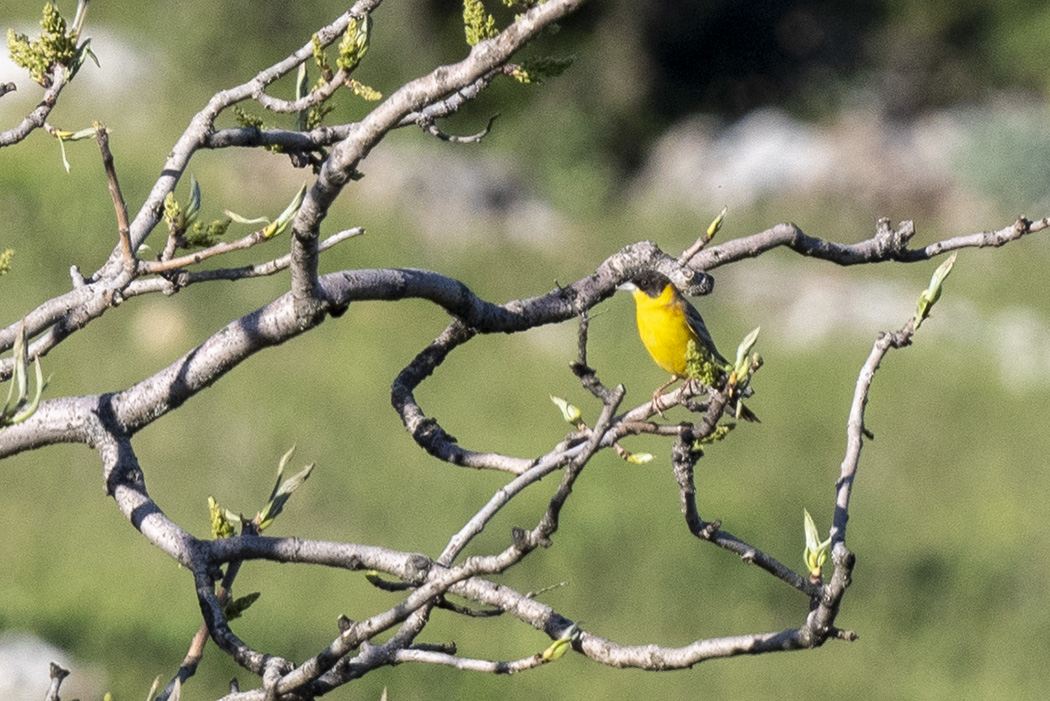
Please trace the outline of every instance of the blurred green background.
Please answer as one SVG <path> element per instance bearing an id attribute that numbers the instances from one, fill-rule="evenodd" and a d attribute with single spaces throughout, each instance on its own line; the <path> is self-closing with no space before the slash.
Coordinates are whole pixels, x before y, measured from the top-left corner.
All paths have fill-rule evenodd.
<path id="1" fill-rule="evenodd" d="M 410 129 L 393 134 L 363 162 L 364 180 L 349 187 L 327 220 L 325 234 L 360 225 L 369 232 L 324 254 L 323 270 L 414 265 L 456 277 L 493 302 L 534 295 L 584 275 L 626 243 L 648 238 L 676 254 L 728 203 L 727 239 L 793 220 L 810 234 L 848 242 L 870 237 L 877 216 L 917 220 L 917 245 L 1049 213 L 1045 56 L 1050 9 L 1019 2 L 651 2 L 591 3 L 535 49 L 577 56 L 570 72 L 537 88 L 501 82 L 442 128 L 471 134 L 500 112 L 494 132 L 478 146 L 449 145 Z M 889 355 L 876 379 L 867 416 L 877 439 L 865 445 L 848 536 L 859 561 L 838 622 L 861 638 L 812 651 L 706 663 L 688 671 L 658 674 L 604 668 L 578 656 L 508 679 L 409 664 L 371 674 L 330 698 L 475 698 L 1037 698 L 1050 686 L 1046 476 L 1050 374 L 1049 245 L 1040 234 L 1000 250 L 964 251 L 915 347 Z M 171 517 L 200 537 L 208 535 L 207 496 L 250 516 L 268 495 L 277 460 L 290 445 L 317 468 L 272 533 L 360 542 L 434 554 L 507 478 L 439 464 L 414 446 L 389 404 L 389 383 L 448 322 L 444 312 L 421 302 L 360 304 L 302 338 L 257 356 L 135 439 L 151 495 Z M 902 326 L 936 264 L 841 268 L 781 251 L 715 271 L 716 293 L 697 302 L 724 353 L 757 324 L 764 359 L 752 405 L 764 423 L 741 426 L 697 465 L 700 513 L 793 567 L 802 567 L 802 508 L 828 528 L 853 384 L 877 332 Z M 104 495 L 98 458 L 83 446 L 57 446 L 5 461 L 0 499 L 0 631 L 30 631 L 73 655 L 82 697 L 142 698 L 154 676 L 171 677 L 199 623 L 191 578 L 140 537 Z M 682 645 L 698 638 L 785 629 L 802 623 L 807 601 L 767 575 L 689 537 L 680 513 L 667 442 L 638 438 L 627 447 L 658 455 L 646 466 L 629 465 L 607 452 L 590 463 L 566 508 L 553 544 L 499 579 L 525 592 L 566 581 L 541 599 L 596 633 L 626 644 Z M 333 2 L 93 3 L 87 23 L 102 68 L 87 64 L 49 120 L 64 130 L 105 122 L 128 204 L 135 213 L 178 134 L 207 98 L 288 54 L 345 7 Z M 69 288 L 68 266 L 94 271 L 116 243 L 113 213 L 94 144 L 70 144 L 67 175 L 55 141 L 41 132 L 0 153 L 0 249 L 15 248 L 13 271 L 0 280 L 2 324 Z M 469 448 L 532 456 L 543 453 L 567 431 L 547 395 L 566 396 L 592 420 L 599 410 L 567 369 L 576 352 L 574 323 L 474 341 L 453 356 L 416 394 L 424 409 Z M 122 389 L 167 365 L 224 324 L 283 293 L 282 276 L 128 300 L 44 359 L 51 397 Z M 253 645 L 301 661 L 333 639 L 337 614 L 359 619 L 395 602 L 353 573 L 252 563 L 242 569 L 238 592 L 264 592 L 235 630 Z M 391 0 L 380 7 L 360 79 L 388 95 L 403 81 L 465 55 L 457 3 Z M 199 152 L 190 168 L 204 191 L 204 216 L 276 214 L 308 175 L 269 152 Z M 618 295 L 594 311 L 589 359 L 605 382 L 628 387 L 628 402 L 639 405 L 664 378 L 635 338 L 631 300 Z M 509 660 L 543 650 L 550 640 L 513 620 L 465 620 L 439 610 L 421 640 L 456 643 L 463 655 Z M 532 526 L 557 482 L 548 479 L 506 510 L 469 552 L 488 552 L 506 545 L 512 525 Z M 240 671 L 210 648 L 188 697 L 217 698 Z M 10 67 L 0 66 L 20 90 L 0 100 L 0 129 L 13 126 L 40 94 Z M 7 0 L 0 27 L 34 32 L 39 4 Z M 329 122 L 357 119 L 368 106 L 341 95 Z M 221 262 L 223 266 L 279 256 L 284 240 Z"/>

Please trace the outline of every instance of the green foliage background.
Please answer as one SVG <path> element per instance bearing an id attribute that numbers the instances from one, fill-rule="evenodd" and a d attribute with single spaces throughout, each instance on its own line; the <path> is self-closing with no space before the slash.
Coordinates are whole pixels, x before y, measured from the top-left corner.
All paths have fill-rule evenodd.
<path id="1" fill-rule="evenodd" d="M 1046 528 L 1047 378 L 1004 384 L 1001 370 L 1048 362 L 1046 357 L 996 358 L 982 321 L 1016 309 L 1046 325 L 1048 244 L 1040 235 L 1001 250 L 963 252 L 941 303 L 911 349 L 890 355 L 877 378 L 867 416 L 877 438 L 864 449 L 849 532 L 859 563 L 839 623 L 860 633 L 860 641 L 807 652 L 707 663 L 689 671 L 661 674 L 606 669 L 573 654 L 537 671 L 503 679 L 409 664 L 370 675 L 331 698 L 437 698 L 867 698 L 1036 698 L 1048 685 Z M 250 515 L 263 504 L 279 457 L 294 442 L 301 461 L 319 465 L 273 528 L 273 533 L 356 541 L 433 554 L 506 478 L 438 464 L 413 445 L 388 402 L 390 380 L 448 321 L 443 312 L 423 303 L 355 304 L 344 317 L 247 363 L 135 440 L 152 495 L 171 517 L 201 537 L 208 535 L 207 496 Z M 474 132 L 499 110 L 496 130 L 479 147 L 438 144 L 416 131 L 397 132 L 382 145 L 423 168 L 441 156 L 506 159 L 529 193 L 553 203 L 565 227 L 543 247 L 472 222 L 470 211 L 435 238 L 396 205 L 378 207 L 349 190 L 328 219 L 329 231 L 363 225 L 369 233 L 324 255 L 324 268 L 417 266 L 457 277 L 495 302 L 537 294 L 583 275 L 623 244 L 650 237 L 671 253 L 688 246 L 707 223 L 675 211 L 640 212 L 625 205 L 624 185 L 647 145 L 686 110 L 716 110 L 730 116 L 760 104 L 725 71 L 696 72 L 693 96 L 657 69 L 668 4 L 592 3 L 555 38 L 579 57 L 572 71 L 538 88 L 500 84 L 445 128 Z M 28 629 L 102 669 L 117 700 L 142 697 L 154 675 L 171 676 L 199 622 L 191 579 L 131 529 L 103 493 L 98 458 L 84 447 L 58 446 L 3 462 L 0 496 L 0 629 Z M 768 329 L 758 343 L 766 360 L 752 405 L 764 421 L 711 448 L 697 469 L 700 512 L 792 566 L 801 566 L 803 506 L 827 529 L 854 379 L 878 330 L 898 327 L 914 312 L 910 300 L 814 345 L 794 346 L 776 305 L 756 301 L 749 288 L 762 276 L 779 276 L 788 298 L 813 274 L 871 291 L 873 307 L 888 284 L 919 293 L 935 265 L 842 269 L 779 252 L 717 273 L 717 293 L 698 302 L 723 351 L 758 323 Z M 589 465 L 566 510 L 555 543 L 506 575 L 507 584 L 528 591 L 567 581 L 542 599 L 596 633 L 625 643 L 681 645 L 696 638 L 783 629 L 803 620 L 807 602 L 766 575 L 692 539 L 683 524 L 665 442 L 637 438 L 630 448 L 658 454 L 650 465 L 633 467 L 606 453 Z M 126 198 L 135 212 L 181 128 L 210 95 L 284 56 L 344 7 L 335 3 L 94 3 L 88 34 L 118 34 L 137 54 L 128 66 L 96 44 L 103 73 L 127 84 L 93 95 L 79 75 L 50 122 L 72 130 L 99 119 L 107 124 Z M 831 36 L 848 24 L 865 38 L 849 56 L 816 52 L 770 95 L 797 114 L 827 120 L 849 96 L 918 64 L 912 85 L 937 84 L 942 90 L 887 93 L 886 102 L 900 115 L 981 97 L 994 89 L 1044 90 L 1045 18 L 1025 3 L 872 3 L 857 5 L 864 21 L 835 23 L 837 3 L 785 3 Z M 2 324 L 69 287 L 68 266 L 94 271 L 116 243 L 112 209 L 92 142 L 69 146 L 72 173 L 63 173 L 56 143 L 39 131 L 24 144 L 0 152 L 0 249 L 15 248 L 14 268 L 0 282 Z M 598 410 L 567 371 L 575 352 L 575 326 L 480 339 L 457 352 L 418 393 L 421 404 L 466 446 L 523 455 L 541 454 L 567 430 L 546 395 L 566 396 L 592 419 Z M 271 300 L 288 282 L 281 276 L 241 284 L 192 287 L 171 298 L 134 298 L 79 333 L 44 361 L 52 397 L 122 389 L 171 362 L 228 321 Z M 960 223 L 927 203 L 828 197 L 806 201 L 773 199 L 730 214 L 722 236 L 747 235 L 784 219 L 835 241 L 868 237 L 876 216 L 917 219 L 920 243 L 1006 224 L 1046 194 L 1035 159 L 1010 155 L 1050 141 L 1042 128 L 1028 138 L 988 125 L 988 138 L 965 149 L 960 166 L 996 204 L 991 220 Z M 235 630 L 256 645 L 301 660 L 330 641 L 340 612 L 356 619 L 394 601 L 351 573 L 260 565 L 243 568 L 238 591 L 264 594 Z M 389 1 L 379 10 L 361 80 L 383 91 L 466 52 L 457 17 L 421 0 Z M 191 168 L 204 189 L 204 213 L 276 214 L 305 177 L 269 152 L 199 153 Z M 630 300 L 617 296 L 595 311 L 590 359 L 606 383 L 625 383 L 629 402 L 641 403 L 663 378 L 635 339 Z M 465 621 L 437 611 L 424 639 L 455 642 L 464 655 L 513 659 L 543 650 L 550 641 L 512 620 Z M 474 553 L 504 546 L 512 526 L 532 524 L 554 486 L 551 482 L 512 507 L 478 540 Z M 216 697 L 239 671 L 211 649 L 188 692 L 192 698 Z M 8 1 L 0 21 L 26 31 L 40 12 L 35 2 Z M 23 90 L 0 101 L 0 126 L 12 126 L 34 98 Z M 330 122 L 354 119 L 365 105 L 342 98 Z M 730 3 L 713 3 L 701 18 L 718 27 L 733 10 Z M 923 42 L 936 49 L 909 63 L 907 50 Z M 847 301 L 828 294 L 819 306 L 844 309 Z M 281 239 L 259 256 L 279 256 Z"/>

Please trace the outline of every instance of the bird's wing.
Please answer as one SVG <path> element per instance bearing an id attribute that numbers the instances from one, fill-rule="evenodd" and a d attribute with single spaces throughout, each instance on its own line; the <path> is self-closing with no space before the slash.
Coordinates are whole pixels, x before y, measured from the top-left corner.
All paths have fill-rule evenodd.
<path id="1" fill-rule="evenodd" d="M 729 363 L 718 351 L 712 339 L 700 314 L 692 304 L 683 299 L 688 324 L 696 334 L 701 343 L 713 356 L 716 362 L 725 365 Z"/>

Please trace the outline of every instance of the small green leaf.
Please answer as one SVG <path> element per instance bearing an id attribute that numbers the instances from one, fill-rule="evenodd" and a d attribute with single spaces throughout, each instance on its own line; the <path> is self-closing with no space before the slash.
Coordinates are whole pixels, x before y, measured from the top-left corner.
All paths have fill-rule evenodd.
<path id="1" fill-rule="evenodd" d="M 305 182 L 299 190 L 291 202 L 276 220 L 267 225 L 263 230 L 263 237 L 267 240 L 283 233 L 290 225 L 297 214 L 304 199 L 307 187 Z"/>
<path id="2" fill-rule="evenodd" d="M 932 307 L 940 298 L 944 281 L 951 271 L 957 258 L 957 253 L 953 253 L 950 257 L 941 264 L 933 273 L 928 288 L 921 293 L 917 301 L 917 311 L 915 319 L 915 327 L 918 328 L 925 319 L 929 317 Z"/>
<path id="3" fill-rule="evenodd" d="M 382 93 L 354 79 L 349 79 L 348 86 L 353 92 L 364 100 L 373 102 L 382 99 Z"/>
<path id="4" fill-rule="evenodd" d="M 69 163 L 67 158 L 66 153 L 64 146 L 64 140 L 60 138 L 59 140 L 60 150 L 63 165 L 65 170 L 67 174 L 71 172 L 71 167 Z"/>
<path id="5" fill-rule="evenodd" d="M 563 418 L 566 422 L 578 427 L 580 425 L 582 413 L 580 409 L 561 398 L 549 395 L 551 400 L 561 411 Z"/>
<path id="6" fill-rule="evenodd" d="M 236 122 L 241 128 L 250 129 L 256 129 L 261 130 L 264 123 L 262 118 L 248 113 L 238 105 L 234 105 L 233 110 Z"/>
<path id="7" fill-rule="evenodd" d="M 189 233 L 192 240 L 194 236 L 193 225 L 197 223 L 202 203 L 202 195 L 199 183 L 191 173 L 190 180 L 190 193 L 189 200 L 185 206 L 179 203 L 175 197 L 174 192 L 170 192 L 165 196 L 163 217 L 171 235 L 176 236 L 182 236 Z M 207 230 L 202 226 L 196 228 L 197 235 Z"/>
<path id="8" fill-rule="evenodd" d="M 560 658 L 570 649 L 572 645 L 579 637 L 581 632 L 577 626 L 573 624 L 556 640 L 542 653 L 541 657 L 544 662 L 554 661 Z"/>
<path id="9" fill-rule="evenodd" d="M 42 393 L 49 383 L 50 377 L 46 380 L 43 377 L 39 357 L 34 358 L 35 381 L 36 389 L 32 399 L 28 404 L 24 404 L 22 411 L 17 414 L 11 419 L 11 423 L 15 424 L 23 422 L 34 414 L 38 408 Z"/>
<path id="10" fill-rule="evenodd" d="M 625 458 L 628 463 L 641 465 L 652 461 L 654 457 L 651 453 L 630 453 Z"/>
<path id="11" fill-rule="evenodd" d="M 309 464 L 297 474 L 285 480 L 281 479 L 286 465 L 294 453 L 295 445 L 282 457 L 278 467 L 277 478 L 266 507 L 257 515 L 255 520 L 258 525 L 260 532 L 272 524 L 274 520 L 283 510 L 284 506 L 292 493 L 300 487 L 310 475 L 315 465 L 314 463 Z"/>
<path id="12" fill-rule="evenodd" d="M 233 519 L 229 518 L 229 513 L 220 506 L 213 497 L 208 496 L 208 505 L 211 525 L 212 537 L 216 539 L 232 537 L 236 532 L 234 521 L 240 519 Z"/>
<path id="13" fill-rule="evenodd" d="M 694 442 L 693 449 L 700 449 L 700 446 L 713 444 L 722 440 L 736 427 L 735 423 L 719 424 L 709 435 Z"/>
<path id="14" fill-rule="evenodd" d="M 180 233 L 185 227 L 185 221 L 181 206 L 175 198 L 173 192 L 168 192 L 164 201 L 164 219 L 170 231 Z"/>
<path id="15" fill-rule="evenodd" d="M 306 124 L 306 130 L 312 130 L 322 125 L 325 117 L 334 109 L 334 105 L 324 104 L 320 104 L 310 108 L 307 115 Z"/>
<path id="16" fill-rule="evenodd" d="M 96 66 L 100 68 L 100 63 L 97 57 L 90 47 L 91 38 L 87 38 L 77 49 L 77 53 L 74 57 L 70 70 L 70 79 L 76 75 L 89 56 Z"/>
<path id="17" fill-rule="evenodd" d="M 333 72 L 330 65 L 325 48 L 322 44 L 318 36 L 314 33 L 312 40 L 313 57 L 318 68 L 321 74 L 320 80 L 326 82 L 331 80 L 333 76 Z"/>
<path id="18" fill-rule="evenodd" d="M 350 73 L 357 67 L 367 51 L 369 46 L 369 38 L 372 25 L 372 17 L 367 14 L 362 18 L 352 17 L 349 22 L 343 39 L 338 48 L 339 53 L 336 62 L 338 68 Z"/>
<path id="19" fill-rule="evenodd" d="M 499 32 L 494 17 L 486 11 L 481 0 L 464 0 L 463 17 L 467 44 L 473 46 L 482 41 L 497 36 Z"/>
<path id="20" fill-rule="evenodd" d="M 551 56 L 524 60 L 511 71 L 511 76 L 523 84 L 539 84 L 550 78 L 558 77 L 567 70 L 575 60 L 575 56 L 563 57 L 556 57 Z"/>
<path id="21" fill-rule="evenodd" d="M 191 173 L 190 180 L 190 198 L 185 211 L 187 224 L 193 222 L 197 219 L 200 211 L 202 200 L 201 189 L 198 181 L 196 181 L 195 176 Z"/>
<path id="22" fill-rule="evenodd" d="M 249 219 L 229 210 L 224 210 L 224 214 L 234 222 L 239 224 L 246 225 L 267 224 L 271 223 L 269 219 L 265 217 L 260 217 Z"/>
<path id="23" fill-rule="evenodd" d="M 309 93 L 309 87 L 306 62 L 299 65 L 296 81 L 295 96 L 296 101 L 300 100 Z M 307 122 L 310 109 L 298 111 L 296 116 L 294 129 L 298 131 L 303 131 L 307 129 Z"/>
<path id="24" fill-rule="evenodd" d="M 161 678 L 160 675 L 156 676 L 146 697 L 146 701 L 152 701 L 158 688 L 160 683 Z"/>
<path id="25" fill-rule="evenodd" d="M 13 351 L 13 370 L 5 406 L 0 411 L 0 428 L 23 422 L 32 416 L 37 410 L 42 394 L 50 379 L 44 380 L 38 356 L 34 360 L 35 389 L 31 400 L 29 393 L 29 372 L 28 349 L 24 319 L 14 340 Z"/>
<path id="26" fill-rule="evenodd" d="M 94 127 L 89 127 L 73 132 L 62 130 L 56 130 L 55 133 L 56 137 L 65 141 L 79 141 L 84 139 L 93 138 L 96 136 L 97 132 Z"/>
<path id="27" fill-rule="evenodd" d="M 804 526 L 806 546 L 804 552 L 804 558 L 810 577 L 820 578 L 822 568 L 827 558 L 831 542 L 831 537 L 824 541 L 820 541 L 819 531 L 813 519 L 808 510 L 804 509 Z"/>
<path id="28" fill-rule="evenodd" d="M 63 165 L 68 174 L 71 169 L 66 154 L 64 143 L 67 141 L 77 141 L 95 136 L 96 132 L 94 128 L 88 128 L 74 132 L 59 130 L 54 130 L 54 136 L 59 140 L 60 149 Z"/>
<path id="29" fill-rule="evenodd" d="M 27 398 L 28 386 L 27 372 L 28 360 L 28 347 L 25 328 L 24 318 L 20 325 L 18 333 L 16 336 L 13 348 L 13 356 L 15 364 L 12 380 L 12 384 L 17 386 L 18 401 L 21 402 Z"/>
<path id="30" fill-rule="evenodd" d="M 225 609 L 225 613 L 227 620 L 233 620 L 242 616 L 261 596 L 261 592 L 255 592 L 235 599 L 228 604 Z"/>
<path id="31" fill-rule="evenodd" d="M 712 239 L 714 236 L 720 229 L 724 221 L 725 216 L 727 213 L 727 205 L 722 207 L 722 209 L 718 216 L 713 220 L 707 229 L 706 236 L 708 240 Z"/>
<path id="32" fill-rule="evenodd" d="M 738 346 L 733 371 L 736 377 L 736 382 L 741 385 L 747 378 L 750 371 L 751 363 L 751 359 L 750 355 L 760 333 L 760 327 L 757 327 L 747 335 Z"/>

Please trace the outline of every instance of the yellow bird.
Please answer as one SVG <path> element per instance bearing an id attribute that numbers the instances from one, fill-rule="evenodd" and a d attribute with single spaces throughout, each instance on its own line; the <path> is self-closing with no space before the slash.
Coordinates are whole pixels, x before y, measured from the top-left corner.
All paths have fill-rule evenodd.
<path id="1" fill-rule="evenodd" d="M 656 364 L 671 374 L 672 379 L 653 392 L 653 408 L 659 412 L 658 398 L 665 389 L 676 381 L 687 377 L 687 363 L 686 358 L 689 340 L 694 341 L 699 351 L 709 354 L 714 363 L 723 367 L 728 366 L 728 361 L 718 352 L 699 312 L 678 290 L 667 277 L 657 272 L 646 271 L 621 287 L 632 292 L 636 307 L 636 321 L 641 340 Z"/>

